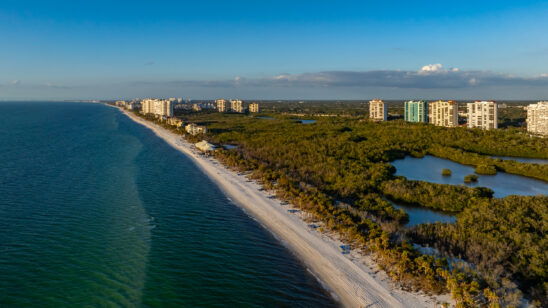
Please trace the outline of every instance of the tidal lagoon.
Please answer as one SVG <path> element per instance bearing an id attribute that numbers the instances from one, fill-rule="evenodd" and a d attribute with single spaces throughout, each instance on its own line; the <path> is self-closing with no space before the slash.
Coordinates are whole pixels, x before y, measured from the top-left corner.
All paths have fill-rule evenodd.
<path id="1" fill-rule="evenodd" d="M 521 176 L 500 172 L 495 175 L 478 175 L 478 181 L 473 183 L 464 184 L 464 176 L 468 174 L 474 174 L 474 167 L 460 164 L 449 160 L 427 155 L 422 158 L 416 158 L 408 156 L 403 159 L 396 160 L 390 163 L 396 168 L 396 175 L 401 175 L 410 180 L 419 180 L 442 184 L 463 185 L 474 187 L 488 187 L 494 191 L 494 197 L 498 198 L 502 198 L 509 195 L 531 195 L 548 194 L 548 183 L 538 180 Z M 442 176 L 442 169 L 451 169 L 452 176 Z"/>
<path id="2" fill-rule="evenodd" d="M 396 169 L 396 175 L 404 176 L 410 180 L 419 180 L 443 184 L 460 185 L 465 185 L 473 187 L 483 186 L 492 189 L 496 198 L 502 198 L 509 195 L 533 195 L 544 194 L 548 195 L 548 183 L 538 180 L 516 175 L 499 172 L 495 175 L 478 175 L 478 182 L 465 184 L 463 180 L 465 175 L 470 174 L 474 174 L 474 167 L 463 165 L 449 160 L 427 155 L 422 158 L 416 158 L 408 156 L 403 159 L 396 160 L 391 163 Z M 411 227 L 419 224 L 436 222 L 453 223 L 457 220 L 454 214 L 431 210 L 431 209 L 400 204 L 392 202 L 395 207 L 404 209 L 409 214 L 409 221 L 406 226 Z M 452 173 L 450 176 L 442 176 L 442 169 L 450 169 Z M 535 160 L 535 164 L 543 160 Z M 524 162 L 528 162 L 526 158 Z"/>

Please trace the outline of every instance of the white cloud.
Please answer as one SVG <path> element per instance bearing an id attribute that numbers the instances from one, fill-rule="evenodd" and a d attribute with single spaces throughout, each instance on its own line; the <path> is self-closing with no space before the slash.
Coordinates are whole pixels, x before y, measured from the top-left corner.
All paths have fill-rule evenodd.
<path id="1" fill-rule="evenodd" d="M 20 80 L 13 80 L 10 84 L 13 86 L 17 86 L 21 83 Z"/>
<path id="2" fill-rule="evenodd" d="M 460 69 L 455 67 L 448 69 L 444 69 L 442 64 L 438 63 L 436 64 L 429 64 L 424 66 L 419 70 L 419 74 L 438 73 L 454 72 L 458 72 L 461 70 Z"/>
<path id="3" fill-rule="evenodd" d="M 442 64 L 438 64 L 440 63 L 436 64 L 429 64 L 422 67 L 420 71 L 423 72 L 437 72 L 442 70 Z"/>
<path id="4" fill-rule="evenodd" d="M 289 74 L 281 74 L 279 75 L 275 76 L 272 78 L 276 80 L 280 80 L 289 79 L 291 76 Z"/>

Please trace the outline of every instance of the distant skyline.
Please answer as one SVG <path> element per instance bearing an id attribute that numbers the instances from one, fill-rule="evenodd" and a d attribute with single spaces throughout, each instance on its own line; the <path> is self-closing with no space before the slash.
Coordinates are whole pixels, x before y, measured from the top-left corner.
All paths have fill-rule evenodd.
<path id="1" fill-rule="evenodd" d="M 326 1 L 118 1 L 114 3 L 100 0 L 81 3 L 74 1 L 1 1 L 0 6 L 0 37 L 3 43 L 0 49 L 0 100 L 37 100 L 106 99 L 144 97 L 182 97 L 192 99 L 211 99 L 219 97 L 250 99 L 366 99 L 376 97 L 387 99 L 548 99 L 548 3 L 544 1 L 461 1 L 457 2 L 427 1 L 346 1 L 342 3 Z"/>

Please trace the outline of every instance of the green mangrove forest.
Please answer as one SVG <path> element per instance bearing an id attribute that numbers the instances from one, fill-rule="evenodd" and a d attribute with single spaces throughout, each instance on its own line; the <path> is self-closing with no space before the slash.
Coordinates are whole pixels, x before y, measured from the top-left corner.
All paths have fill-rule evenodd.
<path id="1" fill-rule="evenodd" d="M 413 124 L 398 120 L 379 123 L 370 122 L 364 117 L 315 117 L 314 124 L 301 124 L 290 115 L 267 114 L 274 119 L 263 119 L 247 115 L 206 112 L 189 113 L 177 115 L 185 122 L 208 126 L 208 133 L 204 136 L 185 136 L 190 142 L 206 139 L 214 143 L 236 145 L 232 150 L 218 149 L 214 155 L 227 166 L 242 171 L 252 171 L 252 177 L 269 189 L 275 190 L 279 198 L 290 202 L 323 223 L 323 228 L 337 232 L 355 248 L 371 254 L 396 284 L 405 289 L 437 294 L 450 292 L 459 307 L 499 307 L 518 306 L 523 296 L 536 306 L 546 306 L 548 290 L 548 199 L 547 195 L 531 196 L 509 196 L 501 199 L 493 198 L 493 191 L 487 188 L 439 184 L 410 180 L 396 175 L 390 161 L 410 155 L 416 157 L 431 155 L 475 167 L 479 174 L 511 173 L 548 182 L 548 164 L 533 164 L 491 158 L 491 156 L 516 156 L 548 159 L 548 140 L 528 136 L 523 129 L 513 128 L 485 131 L 477 129 L 436 127 L 428 124 Z M 395 208 L 388 200 L 455 213 L 456 223 L 423 224 L 410 228 L 405 227 L 408 217 L 404 210 Z M 419 245 L 434 248 L 439 252 L 435 255 L 422 253 Z M 175 132 L 185 133 L 163 124 Z"/>

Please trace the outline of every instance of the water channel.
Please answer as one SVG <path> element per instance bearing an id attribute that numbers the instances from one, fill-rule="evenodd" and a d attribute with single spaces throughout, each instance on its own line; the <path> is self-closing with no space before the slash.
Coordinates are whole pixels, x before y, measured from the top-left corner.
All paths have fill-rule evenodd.
<path id="1" fill-rule="evenodd" d="M 499 172 L 495 175 L 478 175 L 478 181 L 474 183 L 465 184 L 463 179 L 465 175 L 474 174 L 474 167 L 461 164 L 445 159 L 438 158 L 433 156 L 428 155 L 422 158 L 416 158 L 408 156 L 403 159 L 396 160 L 391 163 L 396 169 L 396 175 L 404 176 L 410 180 L 418 180 L 431 182 L 435 183 L 457 185 L 466 185 L 470 187 L 488 187 L 494 191 L 494 197 L 498 198 L 502 198 L 509 195 L 536 195 L 543 194 L 548 195 L 548 183 L 538 180 L 521 176 Z M 403 208 L 409 215 L 409 222 L 406 226 L 412 226 L 423 223 L 442 222 L 447 222 L 451 223 L 456 220 L 455 216 L 447 213 L 435 211 L 429 209 L 398 204 L 393 203 L 396 208 Z M 451 169 L 452 176 L 442 176 L 442 169 Z"/>

